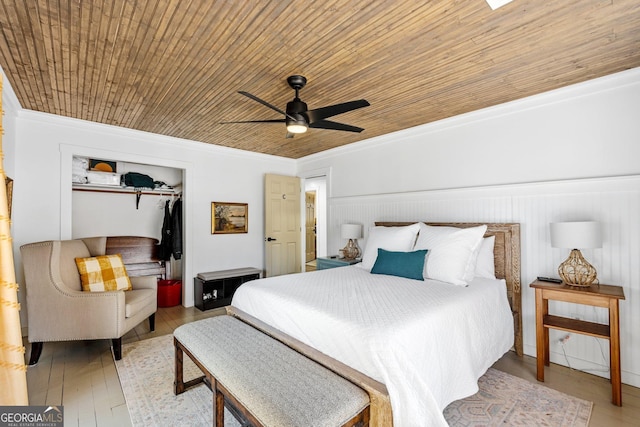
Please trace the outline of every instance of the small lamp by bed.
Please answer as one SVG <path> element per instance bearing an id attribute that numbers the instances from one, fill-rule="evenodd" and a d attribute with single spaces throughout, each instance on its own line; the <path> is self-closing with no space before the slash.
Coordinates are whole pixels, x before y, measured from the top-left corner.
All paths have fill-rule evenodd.
<path id="1" fill-rule="evenodd" d="M 341 237 L 344 239 L 348 239 L 348 243 L 342 250 L 345 259 L 350 260 L 355 259 L 359 257 L 361 253 L 358 247 L 357 243 L 357 239 L 362 237 L 362 226 L 358 224 L 342 224 L 341 229 Z"/>
<path id="2" fill-rule="evenodd" d="M 597 284 L 597 272 L 595 268 L 584 259 L 579 249 L 598 248 L 602 248 L 602 234 L 599 222 L 586 221 L 584 222 L 563 222 L 550 224 L 551 246 L 558 248 L 568 248 L 572 249 L 569 256 L 558 268 L 558 272 L 562 280 L 567 284 L 571 286 L 582 287 L 588 287 L 593 284 Z"/>

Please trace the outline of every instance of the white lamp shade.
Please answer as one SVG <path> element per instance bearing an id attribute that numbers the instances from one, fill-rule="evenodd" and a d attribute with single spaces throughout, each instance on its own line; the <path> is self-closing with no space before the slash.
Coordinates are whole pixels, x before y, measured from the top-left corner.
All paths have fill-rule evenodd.
<path id="1" fill-rule="evenodd" d="M 341 237 L 344 239 L 357 239 L 362 237 L 362 226 L 358 224 L 342 224 L 341 229 Z"/>
<path id="2" fill-rule="evenodd" d="M 602 248 L 602 232 L 599 222 L 586 221 L 584 222 L 562 222 L 550 224 L 551 246 L 557 248 L 581 249 L 592 248 Z"/>

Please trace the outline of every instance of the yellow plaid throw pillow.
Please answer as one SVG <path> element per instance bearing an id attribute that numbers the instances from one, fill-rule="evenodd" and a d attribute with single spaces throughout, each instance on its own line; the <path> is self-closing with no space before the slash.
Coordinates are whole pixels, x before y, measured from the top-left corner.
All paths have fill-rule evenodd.
<path id="1" fill-rule="evenodd" d="M 85 258 L 77 258 L 75 259 L 81 278 L 82 287 L 83 291 L 96 292 L 123 290 L 131 290 L 132 286 L 120 254 L 115 254 Z"/>

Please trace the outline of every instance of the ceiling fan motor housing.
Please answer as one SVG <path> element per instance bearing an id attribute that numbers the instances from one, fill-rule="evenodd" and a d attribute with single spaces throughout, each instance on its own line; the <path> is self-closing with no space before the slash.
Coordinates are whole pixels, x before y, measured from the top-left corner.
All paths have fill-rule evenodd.
<path id="1" fill-rule="evenodd" d="M 296 119 L 295 123 L 290 117 L 286 117 L 286 121 L 287 125 L 294 124 L 303 124 L 308 127 L 309 123 L 309 119 L 306 113 L 307 109 L 307 104 L 298 98 L 295 99 L 287 103 L 286 111 L 287 115 L 292 117 Z"/>

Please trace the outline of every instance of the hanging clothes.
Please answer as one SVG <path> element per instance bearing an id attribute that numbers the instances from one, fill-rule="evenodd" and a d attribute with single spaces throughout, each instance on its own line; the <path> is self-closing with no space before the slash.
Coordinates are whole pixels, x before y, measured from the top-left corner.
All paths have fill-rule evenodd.
<path id="1" fill-rule="evenodd" d="M 170 210 L 170 202 L 171 201 L 167 200 L 165 205 L 164 212 L 164 216 L 162 230 L 162 234 L 160 246 L 159 251 L 159 258 L 162 260 L 170 260 L 171 255 L 173 250 L 172 233 L 172 220 Z"/>
<path id="2" fill-rule="evenodd" d="M 182 201 L 180 195 L 177 200 L 173 204 L 171 216 L 172 242 L 172 253 L 175 260 L 180 260 L 182 255 Z"/>

